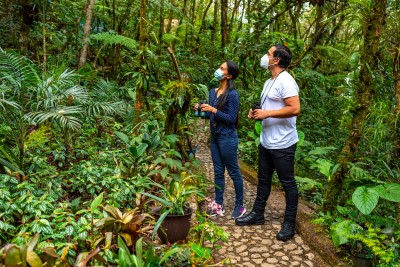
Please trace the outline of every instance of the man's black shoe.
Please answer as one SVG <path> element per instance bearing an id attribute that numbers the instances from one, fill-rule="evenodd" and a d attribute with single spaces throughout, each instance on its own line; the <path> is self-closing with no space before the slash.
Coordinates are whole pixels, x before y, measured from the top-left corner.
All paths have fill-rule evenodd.
<path id="1" fill-rule="evenodd" d="M 261 225 L 265 223 L 265 220 L 263 215 L 260 215 L 253 211 L 247 215 L 240 218 L 237 218 L 235 221 L 238 226 L 257 225 Z"/>
<path id="2" fill-rule="evenodd" d="M 293 223 L 283 223 L 281 229 L 276 236 L 277 239 L 283 241 L 287 241 L 291 239 L 294 236 L 295 232 L 295 224 Z"/>

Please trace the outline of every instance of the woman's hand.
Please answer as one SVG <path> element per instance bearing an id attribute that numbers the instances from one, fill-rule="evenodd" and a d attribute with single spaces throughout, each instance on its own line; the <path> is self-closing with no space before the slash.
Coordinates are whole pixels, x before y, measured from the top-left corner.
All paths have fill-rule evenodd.
<path id="1" fill-rule="evenodd" d="M 202 104 L 201 107 L 201 111 L 211 112 L 215 114 L 217 111 L 217 109 L 208 104 Z"/>
<path id="2" fill-rule="evenodd" d="M 248 114 L 248 118 L 254 119 L 253 114 L 253 110 L 254 109 L 250 108 Z"/>

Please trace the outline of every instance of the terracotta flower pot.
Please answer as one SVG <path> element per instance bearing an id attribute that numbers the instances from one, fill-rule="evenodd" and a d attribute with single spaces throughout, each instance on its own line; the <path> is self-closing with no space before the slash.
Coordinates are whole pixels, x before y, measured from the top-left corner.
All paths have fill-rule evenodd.
<path id="1" fill-rule="evenodd" d="M 192 211 L 189 207 L 184 215 L 173 215 L 171 214 L 167 215 L 157 232 L 159 237 L 164 244 L 170 243 L 174 243 L 178 241 L 185 240 L 189 233 L 191 220 Z M 156 220 L 158 220 L 161 214 L 160 213 L 161 207 L 157 207 L 152 210 L 152 212 Z"/>

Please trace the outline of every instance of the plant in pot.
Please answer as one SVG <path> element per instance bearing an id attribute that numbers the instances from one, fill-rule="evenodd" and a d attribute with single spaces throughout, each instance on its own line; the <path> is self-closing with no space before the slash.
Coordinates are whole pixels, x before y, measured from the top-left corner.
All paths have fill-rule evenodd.
<path id="1" fill-rule="evenodd" d="M 166 185 L 159 183 L 151 182 L 151 184 L 158 188 L 158 194 L 144 193 L 144 195 L 152 198 L 162 205 L 155 207 L 152 211 L 154 216 L 157 220 L 154 230 L 153 238 L 156 232 L 164 244 L 171 243 L 186 239 L 190 229 L 191 216 L 193 212 L 188 201 L 191 196 L 197 196 L 204 197 L 204 194 L 201 189 L 195 186 L 196 180 L 196 175 L 189 175 L 185 172 L 181 172 L 181 180 L 174 179 L 166 180 L 168 181 Z"/>

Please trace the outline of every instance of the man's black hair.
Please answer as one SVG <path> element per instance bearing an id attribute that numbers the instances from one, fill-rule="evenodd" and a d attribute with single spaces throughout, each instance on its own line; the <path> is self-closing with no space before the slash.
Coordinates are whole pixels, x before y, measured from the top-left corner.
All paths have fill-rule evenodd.
<path id="1" fill-rule="evenodd" d="M 278 66 L 283 68 L 287 68 L 290 64 L 292 58 L 292 54 L 289 48 L 285 46 L 277 44 L 276 43 L 273 47 L 277 48 L 276 49 L 273 53 L 273 57 L 275 58 L 279 58 L 280 60 Z"/>

